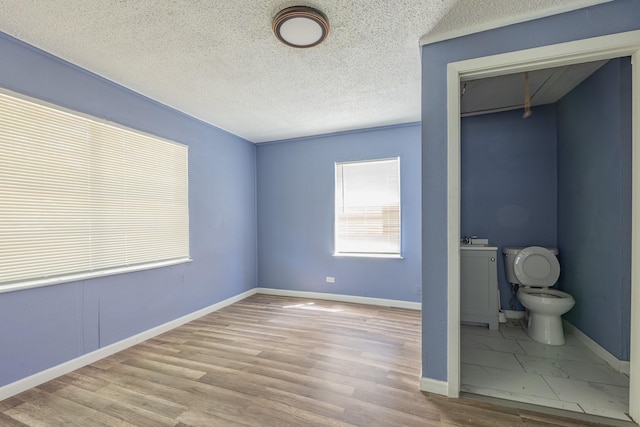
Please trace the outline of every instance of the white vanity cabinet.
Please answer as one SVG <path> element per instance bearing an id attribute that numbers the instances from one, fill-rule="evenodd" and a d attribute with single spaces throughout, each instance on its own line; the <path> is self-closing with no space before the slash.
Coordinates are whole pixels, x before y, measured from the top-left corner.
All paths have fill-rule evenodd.
<path id="1" fill-rule="evenodd" d="M 461 322 L 487 324 L 491 330 L 499 329 L 498 285 L 497 276 L 497 247 L 474 245 L 462 245 L 460 249 L 460 316 Z"/>

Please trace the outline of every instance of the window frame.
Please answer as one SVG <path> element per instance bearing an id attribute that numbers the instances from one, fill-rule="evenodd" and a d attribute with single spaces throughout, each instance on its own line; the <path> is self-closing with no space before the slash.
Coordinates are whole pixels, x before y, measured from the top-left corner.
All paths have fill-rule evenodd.
<path id="1" fill-rule="evenodd" d="M 334 163 L 334 199 L 333 222 L 333 257 L 371 258 L 394 259 L 404 259 L 403 254 L 403 246 L 402 231 L 403 227 L 402 214 L 401 160 L 400 156 L 387 157 L 347 161 L 339 161 Z M 338 167 L 344 165 L 349 165 L 389 161 L 391 160 L 397 161 L 398 195 L 398 252 L 374 252 L 376 251 L 341 252 L 337 250 L 338 242 L 338 225 L 336 197 L 337 197 L 336 189 L 338 180 Z"/>

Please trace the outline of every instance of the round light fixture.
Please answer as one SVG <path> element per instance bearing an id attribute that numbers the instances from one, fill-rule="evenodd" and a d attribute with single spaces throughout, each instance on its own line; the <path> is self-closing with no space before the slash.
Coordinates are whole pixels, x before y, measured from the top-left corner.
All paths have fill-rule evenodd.
<path id="1" fill-rule="evenodd" d="M 307 48 L 315 46 L 325 40 L 329 33 L 330 27 L 327 17 L 321 12 L 313 8 L 305 6 L 294 6 L 282 10 L 274 17 L 272 25 L 274 33 L 279 41 L 289 46 L 299 48 Z"/>

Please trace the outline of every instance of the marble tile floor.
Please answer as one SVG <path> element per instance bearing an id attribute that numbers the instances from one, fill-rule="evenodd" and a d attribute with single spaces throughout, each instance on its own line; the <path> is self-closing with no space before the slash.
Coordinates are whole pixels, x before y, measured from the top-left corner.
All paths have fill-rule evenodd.
<path id="1" fill-rule="evenodd" d="M 567 345 L 561 346 L 551 346 L 538 343 L 530 339 L 517 321 L 510 321 L 506 324 L 500 324 L 500 331 L 491 331 L 485 326 L 461 325 L 461 391 L 470 393 L 594 415 L 628 421 L 629 378 L 613 369 L 571 334 L 566 334 Z"/>

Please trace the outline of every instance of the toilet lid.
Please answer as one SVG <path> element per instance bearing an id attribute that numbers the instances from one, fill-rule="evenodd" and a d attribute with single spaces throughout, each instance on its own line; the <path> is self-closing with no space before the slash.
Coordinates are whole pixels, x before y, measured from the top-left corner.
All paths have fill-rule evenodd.
<path id="1" fill-rule="evenodd" d="M 533 246 L 522 249 L 517 255 L 514 260 L 514 272 L 520 283 L 524 285 L 536 287 L 548 287 L 554 285 L 559 278 L 560 270 L 560 266 L 556 257 L 552 252 L 545 248 L 537 246 Z"/>

